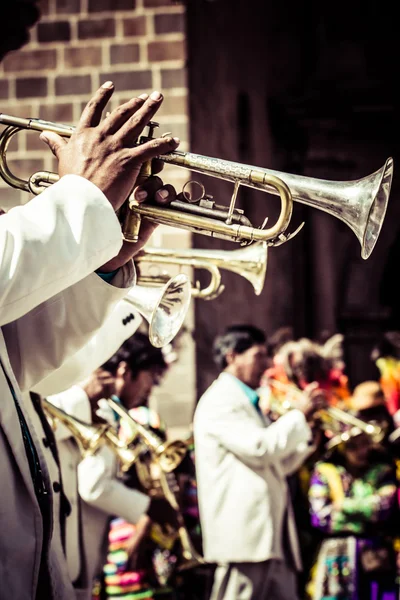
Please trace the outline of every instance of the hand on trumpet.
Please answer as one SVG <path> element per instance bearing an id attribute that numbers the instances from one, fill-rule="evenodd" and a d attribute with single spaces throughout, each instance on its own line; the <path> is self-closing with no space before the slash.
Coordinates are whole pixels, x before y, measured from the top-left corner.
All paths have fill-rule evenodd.
<path id="1" fill-rule="evenodd" d="M 162 104 L 163 96 L 155 91 L 150 96 L 143 94 L 126 102 L 111 112 L 103 121 L 102 114 L 114 91 L 113 82 L 106 82 L 98 90 L 86 106 L 75 130 L 68 140 L 53 132 L 43 131 L 40 137 L 49 147 L 58 160 L 59 177 L 69 174 L 74 174 L 86 178 L 98 187 L 105 195 L 116 212 L 133 191 L 135 198 L 139 203 L 149 200 L 162 204 L 168 203 L 176 197 L 175 189 L 170 185 L 164 185 L 161 179 L 153 176 L 135 189 L 135 184 L 142 165 L 158 156 L 175 150 L 179 144 L 179 139 L 169 136 L 158 137 L 137 146 L 135 142 Z M 139 252 L 150 236 L 156 225 L 144 222 L 140 232 L 139 243 L 129 247 L 124 243 L 118 256 L 100 269 L 104 272 L 109 272 L 119 268 Z M 162 168 L 162 161 L 154 161 L 152 171 L 157 174 Z"/>
<path id="2" fill-rule="evenodd" d="M 311 426 L 315 424 L 319 411 L 328 405 L 328 399 L 325 391 L 320 388 L 318 382 L 314 382 L 307 385 L 302 391 L 303 401 L 299 400 L 296 401 L 296 406 L 304 415 L 307 421 Z"/>

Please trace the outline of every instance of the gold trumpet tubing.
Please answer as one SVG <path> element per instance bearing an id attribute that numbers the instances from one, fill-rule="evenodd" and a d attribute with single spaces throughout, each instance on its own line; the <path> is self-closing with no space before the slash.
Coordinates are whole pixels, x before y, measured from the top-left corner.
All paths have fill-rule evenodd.
<path id="1" fill-rule="evenodd" d="M 187 152 L 176 151 L 158 158 L 162 161 L 189 169 L 193 171 L 235 182 L 239 180 L 241 185 L 252 187 L 275 194 L 279 193 L 277 187 L 271 184 L 270 178 L 278 178 L 287 185 L 293 200 L 326 212 L 340 219 L 350 227 L 357 237 L 361 245 L 361 254 L 364 259 L 369 258 L 380 232 L 387 206 L 393 173 L 393 159 L 389 156 L 382 168 L 368 176 L 357 180 L 340 182 L 284 173 L 252 166 Z M 362 198 L 362 202 L 354 202 L 358 198 Z"/>
<path id="2" fill-rule="evenodd" d="M 267 243 L 258 243 L 242 248 L 228 251 L 222 250 L 194 249 L 196 248 L 185 249 L 145 248 L 138 261 L 147 262 L 162 262 L 174 264 L 183 264 L 182 261 L 189 261 L 189 266 L 191 266 L 191 261 L 198 261 L 203 262 L 208 265 L 213 265 L 221 270 L 227 270 L 243 277 L 250 282 L 256 295 L 260 295 L 264 286 L 267 267 L 268 247 Z"/>
<path id="3" fill-rule="evenodd" d="M 143 255 L 135 258 L 135 262 L 141 262 L 153 264 L 166 264 L 183 266 L 187 266 L 196 269 L 203 269 L 209 271 L 211 279 L 208 286 L 201 288 L 198 282 L 192 285 L 191 297 L 209 300 L 217 298 L 223 291 L 224 287 L 221 283 L 221 275 L 217 266 L 207 263 L 206 260 L 202 261 L 197 259 L 191 259 L 180 254 L 168 256 L 161 253 L 154 253 L 145 251 Z M 138 284 L 156 285 L 165 283 L 166 276 L 165 273 L 153 276 L 149 275 L 142 277 L 141 275 L 138 280 Z"/>
<path id="4" fill-rule="evenodd" d="M 132 447 L 132 442 L 128 445 L 121 441 L 116 432 L 110 428 L 105 431 L 105 442 L 111 449 L 117 457 L 119 464 L 120 471 L 123 473 L 127 472 L 137 461 L 142 449 L 139 445 Z"/>
<path id="5" fill-rule="evenodd" d="M 378 441 L 383 438 L 384 433 L 381 427 L 366 422 L 336 407 L 329 407 L 325 410 L 332 418 L 345 424 L 350 425 L 357 428 L 361 431 L 369 435 L 374 438 Z"/>
<path id="6" fill-rule="evenodd" d="M 133 432 L 137 432 L 137 437 L 141 438 L 141 443 L 152 452 L 153 452 L 163 471 L 170 472 L 177 468 L 186 454 L 187 448 L 185 442 L 178 440 L 164 443 L 161 438 L 137 422 L 123 406 L 112 398 L 108 398 L 107 401 L 111 407 L 117 414 L 128 422 Z"/>
<path id="7" fill-rule="evenodd" d="M 186 569 L 190 566 L 194 566 L 197 564 L 202 564 L 206 561 L 197 553 L 193 546 L 189 534 L 185 525 L 181 510 L 176 495 L 169 484 L 167 475 L 162 471 L 160 474 L 160 482 L 163 493 L 170 506 L 175 510 L 178 523 L 178 533 L 182 548 L 183 556 L 185 560 L 194 564 L 187 565 Z M 186 568 L 184 564 L 182 568 Z"/>
<path id="8" fill-rule="evenodd" d="M 276 176 L 269 175 L 262 178 L 269 181 L 269 186 L 275 190 L 276 195 L 280 195 L 281 203 L 281 212 L 276 222 L 271 228 L 256 228 L 246 225 L 231 223 L 232 210 L 236 201 L 237 185 L 235 190 L 225 222 L 215 219 L 168 208 L 149 205 L 139 204 L 134 200 L 128 200 L 131 214 L 154 222 L 192 231 L 192 232 L 237 242 L 272 242 L 276 240 L 281 243 L 281 238 L 289 225 L 293 208 L 291 193 L 287 185 Z M 164 161 L 174 163 L 172 159 Z M 239 181 L 239 185 L 244 182 Z"/>
<path id="9" fill-rule="evenodd" d="M 53 429 L 55 429 L 57 422 L 65 426 L 69 430 L 76 441 L 83 457 L 84 456 L 92 455 L 106 442 L 105 437 L 109 429 L 109 425 L 91 425 L 80 420 L 70 415 L 44 398 L 42 398 L 41 402 L 43 409 L 52 425 Z"/>
<path id="10" fill-rule="evenodd" d="M 8 147 L 12 137 L 24 129 L 41 132 L 46 130 L 54 132 L 64 137 L 70 137 L 75 128 L 67 125 L 50 122 L 38 119 L 29 119 L 2 114 L 0 114 L 0 124 L 9 125 L 2 133 L 0 137 L 0 175 L 11 187 L 32 193 L 36 195 L 42 192 L 49 185 L 55 183 L 59 180 L 59 176 L 55 173 L 44 171 L 37 172 L 32 175 L 29 180 L 24 180 L 14 175 L 8 167 L 6 155 Z"/>

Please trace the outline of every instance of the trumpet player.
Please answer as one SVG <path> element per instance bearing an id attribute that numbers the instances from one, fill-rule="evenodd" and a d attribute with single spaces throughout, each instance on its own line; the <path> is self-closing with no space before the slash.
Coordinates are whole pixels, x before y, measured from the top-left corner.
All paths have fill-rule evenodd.
<path id="1" fill-rule="evenodd" d="M 76 439 L 64 424 L 55 429 L 63 488 L 72 510 L 66 521 L 65 544 L 68 572 L 74 586 L 75 597 L 80 600 L 91 599 L 93 582 L 102 569 L 104 563 L 109 520 L 113 516 L 125 521 L 127 527 L 146 533 L 152 522 L 173 521 L 174 516 L 167 502 L 157 498 L 151 499 L 144 493 L 127 485 L 117 474 L 117 463 L 115 454 L 107 447 L 103 447 L 93 455 L 82 458 Z M 118 394 L 128 406 L 144 406 L 154 384 L 158 383 L 167 366 L 161 350 L 153 347 L 145 335 L 137 333 L 128 338 L 109 360 L 83 380 L 61 393 L 49 396 L 48 400 L 70 415 L 87 423 L 98 422 L 104 423 L 104 417 L 116 427 L 115 416 L 105 401 L 98 403 L 102 399 Z M 85 356 L 93 364 L 92 351 L 97 348 L 97 360 L 105 352 L 98 344 L 92 344 L 78 353 L 80 365 L 85 365 Z M 78 374 L 77 368 L 68 365 L 67 379 L 60 368 L 59 375 L 65 383 L 72 373 Z M 136 545 L 131 541 L 128 552 L 130 559 L 134 562 Z M 156 425 L 157 416 L 151 413 L 151 424 Z M 118 324 L 114 319 L 114 334 Z M 45 386 L 50 389 L 50 378 Z M 103 335 L 102 342 L 106 339 L 108 335 Z M 97 343 L 102 340 L 97 335 Z M 141 322 L 138 318 L 136 326 Z"/>
<path id="2" fill-rule="evenodd" d="M 114 90 L 112 82 L 106 82 L 95 94 L 83 112 L 76 134 L 67 142 L 52 133 L 41 136 L 57 157 L 60 180 L 26 205 L 13 208 L 0 217 L 0 264 L 1 386 L 0 423 L 2 509 L 0 515 L 0 598 L 24 600 L 59 598 L 69 600 L 73 591 L 50 547 L 53 517 L 52 510 L 52 493 L 48 472 L 38 441 L 23 403 L 20 391 L 30 389 L 83 345 L 101 324 L 113 306 L 134 282 L 133 255 L 147 239 L 153 229 L 143 230 L 139 247 L 124 245 L 120 225 L 115 213 L 132 191 L 142 162 L 178 146 L 177 140 L 164 138 L 138 148 L 127 147 L 126 141 L 135 139 L 161 105 L 162 97 L 159 93 L 130 100 L 105 121 L 100 122 L 101 115 Z M 2 6 L 2 16 L 7 24 L 0 40 L 0 58 L 22 46 L 29 37 L 29 29 L 39 18 L 38 3 L 33 0 L 17 1 Z M 164 203 L 173 191 L 154 178 L 146 187 L 136 190 L 138 201 L 155 194 Z"/>
<path id="3" fill-rule="evenodd" d="M 306 396 L 302 407 L 288 413 L 272 424 L 260 410 L 257 389 L 267 364 L 266 337 L 262 331 L 250 325 L 237 325 L 229 328 L 214 341 L 214 359 L 222 373 L 200 399 L 194 417 L 194 434 L 200 515 L 205 560 L 217 563 L 211 600 L 261 600 L 265 599 L 290 600 L 297 598 L 296 570 L 301 568 L 301 564 L 296 530 L 286 477 L 299 467 L 312 450 L 310 422 L 315 410 L 314 403 Z"/>

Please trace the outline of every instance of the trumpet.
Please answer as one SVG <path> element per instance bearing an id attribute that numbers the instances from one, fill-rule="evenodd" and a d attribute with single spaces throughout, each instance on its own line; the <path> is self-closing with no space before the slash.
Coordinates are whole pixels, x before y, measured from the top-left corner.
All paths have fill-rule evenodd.
<path id="1" fill-rule="evenodd" d="M 109 424 L 92 424 L 86 423 L 77 418 L 70 415 L 60 408 L 56 406 L 45 398 L 41 398 L 41 404 L 49 422 L 55 431 L 59 423 L 67 428 L 76 441 L 81 454 L 83 458 L 95 454 L 103 445 L 107 445 L 117 457 L 119 469 L 121 473 L 128 471 L 137 460 L 139 452 L 134 450 L 120 440 Z"/>
<path id="2" fill-rule="evenodd" d="M 198 281 L 192 287 L 192 297 L 210 300 L 218 297 L 223 291 L 225 286 L 221 284 L 221 269 L 239 274 L 252 284 L 255 294 L 259 296 L 264 286 L 267 264 L 267 258 L 268 248 L 266 243 L 257 243 L 250 246 L 231 251 L 196 249 L 175 249 L 145 248 L 142 253 L 135 257 L 135 262 L 140 264 L 159 265 L 167 264 L 192 267 L 194 269 L 203 269 L 210 272 L 210 283 L 205 287 L 201 288 Z M 139 274 L 138 283 L 143 285 L 154 286 L 162 285 L 170 276 L 164 271 L 145 275 Z"/>
<path id="3" fill-rule="evenodd" d="M 173 471 L 179 466 L 187 452 L 187 443 L 180 440 L 165 443 L 159 436 L 137 422 L 121 404 L 112 397 L 106 400 L 110 406 L 121 418 L 131 432 L 127 442 L 130 448 L 136 444 L 139 450 L 136 465 L 136 471 L 142 487 L 150 496 L 164 496 L 176 513 L 178 529 L 170 535 L 173 541 L 177 535 L 181 543 L 183 560 L 179 566 L 179 570 L 189 569 L 205 563 L 203 557 L 198 554 L 193 545 L 186 527 L 176 493 L 178 485 Z"/>
<path id="4" fill-rule="evenodd" d="M 385 216 L 393 174 L 393 160 L 390 156 L 381 168 L 366 177 L 351 181 L 332 181 L 285 173 L 187 152 L 176 151 L 157 157 L 162 161 L 200 173 L 229 181 L 234 185 L 229 207 L 217 205 L 200 184 L 201 192 L 197 198 L 193 198 L 183 189 L 183 200 L 175 200 L 167 207 L 139 204 L 132 197 L 128 200 L 129 208 L 123 226 L 125 240 L 137 242 L 142 218 L 161 224 L 189 230 L 193 232 L 228 240 L 246 245 L 255 241 L 265 242 L 273 246 L 282 244 L 298 233 L 302 225 L 290 235 L 285 233 L 291 219 L 294 201 L 322 210 L 344 222 L 355 234 L 361 246 L 361 255 L 365 260 L 370 256 L 378 239 Z M 15 176 L 7 166 L 6 153 L 10 139 L 21 130 L 28 129 L 39 131 L 49 130 L 69 138 L 75 129 L 69 126 L 35 119 L 29 119 L 0 114 L 0 123 L 8 125 L 0 139 L 0 175 L 10 186 L 37 194 L 45 187 L 57 181 L 58 175 L 47 171 L 35 172 L 28 181 Z M 281 206 L 279 217 L 273 226 L 266 228 L 267 218 L 260 227 L 255 227 L 236 205 L 236 201 L 240 186 L 245 186 L 280 196 Z M 151 139 L 155 123 L 149 122 L 149 135 L 140 137 L 138 143 Z M 143 172 L 151 173 L 148 164 Z"/>
<path id="5" fill-rule="evenodd" d="M 379 426 L 373 423 L 368 423 L 341 409 L 335 406 L 328 406 L 318 410 L 316 416 L 320 418 L 322 429 L 330 431 L 333 435 L 326 445 L 328 450 L 343 442 L 347 442 L 352 437 L 363 433 L 368 435 L 373 443 L 377 444 L 381 443 L 385 436 L 385 431 Z M 304 401 L 303 392 L 294 385 L 282 382 L 273 378 L 269 383 L 272 387 L 292 397 L 299 397 L 302 402 Z M 281 416 L 296 407 L 290 399 L 286 398 L 281 402 L 272 402 L 271 410 Z M 348 430 L 342 430 L 345 426 Z"/>
<path id="6" fill-rule="evenodd" d="M 153 346 L 160 348 L 168 344 L 177 334 L 183 323 L 190 305 L 191 295 L 191 289 L 189 280 L 187 276 L 183 274 L 179 274 L 171 278 L 167 277 L 162 283 L 161 289 L 155 289 L 151 286 L 138 285 L 131 289 L 125 297 L 126 301 L 134 306 L 147 321 L 149 326 L 149 339 Z"/>

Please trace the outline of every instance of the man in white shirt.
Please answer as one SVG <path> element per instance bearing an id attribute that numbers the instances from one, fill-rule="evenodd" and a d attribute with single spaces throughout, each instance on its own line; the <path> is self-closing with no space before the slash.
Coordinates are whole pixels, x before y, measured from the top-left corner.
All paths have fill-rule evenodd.
<path id="1" fill-rule="evenodd" d="M 115 454 L 107 445 L 95 453 L 82 458 L 81 453 L 76 440 L 68 427 L 58 424 L 55 430 L 62 480 L 65 494 L 71 506 L 71 512 L 66 521 L 66 536 L 65 545 L 69 576 L 73 582 L 77 600 L 91 600 L 93 578 L 100 573 L 105 562 L 108 525 L 111 516 L 117 516 L 131 523 L 149 527 L 151 520 L 164 521 L 174 517 L 166 501 L 150 498 L 145 493 L 126 486 L 118 474 L 118 462 Z M 59 407 L 71 416 L 89 424 L 105 421 L 97 416 L 97 411 L 116 427 L 115 414 L 104 402 L 106 398 L 117 394 L 126 407 L 144 406 L 152 389 L 159 381 L 167 366 L 161 350 L 152 346 L 145 334 L 137 333 L 128 338 L 111 358 L 82 381 L 62 392 L 48 397 L 48 401 Z M 85 367 L 85 354 L 89 358 L 90 348 L 84 348 L 79 354 L 83 374 Z M 98 356 L 105 351 L 104 345 L 96 351 Z M 114 324 L 108 323 L 108 329 L 116 329 Z M 99 401 L 103 408 L 98 410 Z"/>
<path id="2" fill-rule="evenodd" d="M 194 434 L 199 506 L 205 559 L 218 565 L 215 574 L 211 600 L 295 600 L 297 596 L 295 571 L 301 568 L 296 530 L 286 477 L 299 467 L 310 452 L 311 431 L 307 421 L 311 419 L 314 409 L 311 402 L 306 401 L 303 410 L 292 410 L 272 424 L 260 411 L 256 390 L 267 365 L 266 337 L 262 331 L 250 325 L 238 325 L 229 328 L 214 341 L 214 360 L 222 372 L 198 402 L 194 418 Z"/>
<path id="3" fill-rule="evenodd" d="M 177 147 L 177 140 L 163 138 L 135 148 L 132 144 L 161 105 L 162 97 L 158 92 L 131 99 L 102 122 L 100 118 L 114 90 L 112 82 L 106 82 L 96 93 L 83 112 L 76 131 L 68 142 L 51 133 L 41 135 L 58 158 L 60 180 L 26 205 L 14 208 L 0 218 L 0 381 L 1 389 L 0 416 L 0 480 L 2 487 L 2 509 L 0 513 L 0 600 L 71 599 L 72 590 L 59 559 L 51 550 L 50 540 L 53 527 L 52 498 L 53 492 L 44 458 L 21 396 L 21 390 L 30 390 L 84 345 L 135 281 L 132 257 L 146 241 L 154 226 L 148 225 L 141 229 L 141 238 L 137 246 L 123 243 L 120 224 L 115 214 L 135 186 L 136 177 L 143 162 Z M 6 24 L 0 40 L 0 57 L 20 47 L 28 38 L 28 29 L 39 18 L 35 0 L 16 0 L 2 5 L 2 16 Z M 164 186 L 159 178 L 154 178 L 146 185 L 135 189 L 135 195 L 140 202 L 153 196 L 156 201 L 167 202 L 173 194 L 172 186 Z"/>

